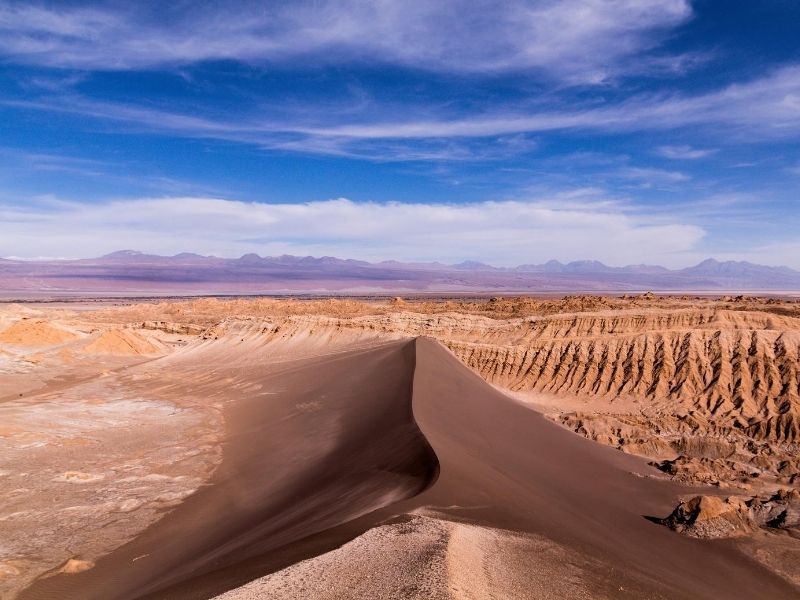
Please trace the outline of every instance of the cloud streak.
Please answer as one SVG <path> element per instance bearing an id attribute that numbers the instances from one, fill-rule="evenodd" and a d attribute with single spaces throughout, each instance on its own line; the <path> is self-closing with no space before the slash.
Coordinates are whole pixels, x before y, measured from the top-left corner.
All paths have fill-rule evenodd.
<path id="1" fill-rule="evenodd" d="M 716 153 L 716 149 L 706 149 L 694 148 L 687 145 L 673 146 L 667 145 L 656 148 L 656 153 L 662 157 L 677 160 L 695 160 L 707 157 Z"/>
<path id="2" fill-rule="evenodd" d="M 143 3 L 132 3 L 122 10 L 119 5 L 56 6 L 4 1 L 0 5 L 0 52 L 15 62 L 53 67 L 98 70 L 164 68 L 217 60 L 232 60 L 250 63 L 272 63 L 303 60 L 332 63 L 356 60 L 387 63 L 435 71 L 474 73 L 534 70 L 567 80 L 586 83 L 603 81 L 626 69 L 662 71 L 682 70 L 692 63 L 693 57 L 646 56 L 671 29 L 689 20 L 693 16 L 688 0 L 662 0 L 656 4 L 645 0 L 449 0 L 440 2 L 376 0 L 324 0 L 286 3 L 241 2 L 202 6 L 179 4 L 153 12 Z"/>
<path id="3" fill-rule="evenodd" d="M 237 121 L 198 114 L 186 114 L 147 107 L 92 100 L 78 96 L 44 97 L 34 100 L 5 99 L 0 102 L 7 106 L 31 110 L 78 114 L 113 123 L 120 123 L 146 132 L 239 142 L 271 149 L 382 160 L 464 160 L 489 158 L 531 149 L 532 141 L 521 136 L 554 132 L 586 131 L 619 133 L 705 127 L 718 137 L 754 143 L 797 136 L 800 132 L 800 65 L 791 65 L 776 70 L 766 76 L 701 94 L 689 95 L 638 95 L 622 101 L 591 108 L 572 107 L 561 110 L 507 109 L 452 117 L 442 114 L 433 118 L 386 120 L 368 115 L 357 115 L 360 120 L 346 124 L 312 124 L 287 118 L 275 121 L 252 114 Z M 693 160 L 710 155 L 714 151 L 686 146 L 662 146 L 656 151 L 665 158 Z M 304 111 L 307 120 L 322 122 L 329 118 L 327 107 L 308 105 Z M 430 113 L 427 107 L 406 106 L 403 113 Z M 468 140 L 485 140 L 495 138 L 493 145 L 468 146 Z M 390 111 L 377 110 L 380 116 Z"/>
<path id="4" fill-rule="evenodd" d="M 765 77 L 731 85 L 716 91 L 694 95 L 639 95 L 622 102 L 595 108 L 495 115 L 474 115 L 461 119 L 373 123 L 335 126 L 324 128 L 303 128 L 295 131 L 309 135 L 365 139 L 380 138 L 467 137 L 480 137 L 527 132 L 541 132 L 576 129 L 587 129 L 617 131 L 650 130 L 699 125 L 727 125 L 745 129 L 762 128 L 761 135 L 769 137 L 793 135 L 800 129 L 800 66 L 794 65 L 779 69 Z"/>

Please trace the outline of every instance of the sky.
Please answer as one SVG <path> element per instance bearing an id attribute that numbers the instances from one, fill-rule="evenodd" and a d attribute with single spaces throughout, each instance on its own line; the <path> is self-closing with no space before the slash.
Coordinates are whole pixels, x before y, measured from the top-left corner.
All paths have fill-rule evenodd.
<path id="1" fill-rule="evenodd" d="M 89 258 L 125 248 L 167 255 L 186 252 L 232 257 L 246 253 L 333 256 L 355 259 L 458 262 L 476 260 L 499 266 L 590 259 L 616 266 L 645 263 L 680 268 L 710 257 L 800 268 L 800 3 L 793 0 L 473 0 L 202 2 L 0 2 L 0 257 Z"/>

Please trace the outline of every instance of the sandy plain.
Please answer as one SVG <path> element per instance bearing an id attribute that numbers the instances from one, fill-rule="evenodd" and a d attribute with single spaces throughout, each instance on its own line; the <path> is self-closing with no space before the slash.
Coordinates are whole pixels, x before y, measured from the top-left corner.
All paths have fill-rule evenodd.
<path id="1" fill-rule="evenodd" d="M 647 294 L 629 298 L 575 296 L 557 299 L 351 300 L 208 299 L 135 304 L 0 305 L 0 597 L 6 598 L 477 598 L 791 598 L 800 595 L 800 302 L 778 299 L 662 297 Z"/>

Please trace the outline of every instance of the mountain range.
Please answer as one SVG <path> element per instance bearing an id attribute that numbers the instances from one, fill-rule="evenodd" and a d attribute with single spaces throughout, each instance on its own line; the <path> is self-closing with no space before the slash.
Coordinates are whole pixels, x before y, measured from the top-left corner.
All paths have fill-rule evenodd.
<path id="1" fill-rule="evenodd" d="M 123 250 L 93 259 L 57 260 L 0 259 L 0 288 L 5 296 L 83 293 L 112 294 L 201 294 L 347 292 L 361 293 L 428 292 L 552 292 L 703 291 L 713 292 L 800 291 L 800 272 L 786 267 L 772 267 L 745 262 L 708 259 L 692 267 L 672 270 L 661 266 L 641 264 L 614 268 L 592 259 L 565 263 L 554 260 L 541 264 L 525 264 L 515 267 L 497 267 L 473 261 L 450 265 L 438 263 L 369 262 L 331 257 L 293 256 L 262 257 L 256 254 L 246 254 L 238 258 L 220 258 L 189 253 L 161 256 L 129 250 Z"/>

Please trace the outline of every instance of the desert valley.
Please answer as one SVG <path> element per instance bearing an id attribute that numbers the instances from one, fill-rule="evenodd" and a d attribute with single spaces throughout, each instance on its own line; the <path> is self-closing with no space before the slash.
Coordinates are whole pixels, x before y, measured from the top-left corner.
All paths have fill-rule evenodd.
<path id="1" fill-rule="evenodd" d="M 798 600 L 800 590 L 800 1 L 648 0 L 180 0 L 0 0 L 0 600 Z"/>
<path id="2" fill-rule="evenodd" d="M 25 599 L 200 598 L 449 598 L 793 598 L 800 592 L 800 304 L 797 300 L 753 297 L 705 298 L 643 294 L 634 296 L 468 298 L 280 299 L 258 298 L 7 304 L 0 307 L 0 540 L 0 597 Z"/>

